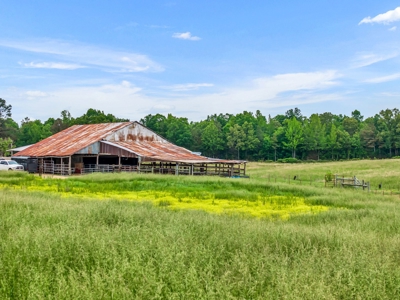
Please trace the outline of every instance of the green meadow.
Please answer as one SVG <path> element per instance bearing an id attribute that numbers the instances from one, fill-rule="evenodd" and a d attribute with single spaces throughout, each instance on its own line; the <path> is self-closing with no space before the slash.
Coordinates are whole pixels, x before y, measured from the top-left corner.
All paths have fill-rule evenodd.
<path id="1" fill-rule="evenodd" d="M 56 178 L 44 178 L 24 173 L 0 172 L 0 299 L 396 299 L 400 298 L 400 197 L 398 191 L 400 159 L 296 164 L 249 163 L 248 168 L 250 179 L 231 179 L 215 177 L 164 176 L 135 174 L 97 174 L 60 179 Z M 354 176 L 371 182 L 372 192 L 358 189 L 325 187 L 324 177 L 327 173 Z"/>

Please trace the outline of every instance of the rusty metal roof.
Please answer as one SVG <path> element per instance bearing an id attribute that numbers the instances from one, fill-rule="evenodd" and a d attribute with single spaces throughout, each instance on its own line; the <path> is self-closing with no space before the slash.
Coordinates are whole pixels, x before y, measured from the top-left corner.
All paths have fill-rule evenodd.
<path id="1" fill-rule="evenodd" d="M 102 143 L 115 146 L 122 149 L 129 151 L 143 158 L 143 161 L 159 161 L 189 163 L 222 163 L 233 164 L 242 163 L 245 161 L 239 161 L 215 159 L 210 158 L 199 155 L 192 152 L 182 147 L 180 147 L 169 142 L 151 141 L 115 141 L 111 142 L 107 141 L 102 141 Z"/>
<path id="2" fill-rule="evenodd" d="M 166 161 L 177 160 L 178 158 L 187 160 L 194 159 L 204 159 L 206 158 L 192 153 L 191 151 L 168 142 L 157 142 L 125 141 L 115 141 L 110 143 L 126 148 L 130 150 L 139 156 L 153 159 Z"/>
<path id="3" fill-rule="evenodd" d="M 82 149 L 89 146 L 107 136 L 111 133 L 132 124 L 132 122 L 123 122 L 121 123 L 108 123 L 84 125 L 75 125 L 49 137 L 31 146 L 26 149 L 15 154 L 15 156 L 31 156 L 35 157 L 54 156 L 69 156 Z"/>

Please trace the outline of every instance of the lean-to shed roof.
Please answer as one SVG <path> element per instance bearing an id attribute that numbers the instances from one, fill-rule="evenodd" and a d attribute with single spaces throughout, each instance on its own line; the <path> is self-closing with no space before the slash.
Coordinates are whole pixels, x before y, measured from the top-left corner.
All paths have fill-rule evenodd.
<path id="1" fill-rule="evenodd" d="M 182 147 L 180 147 L 169 142 L 151 141 L 102 141 L 102 143 L 122 149 L 133 153 L 143 158 L 143 161 L 158 161 L 190 163 L 212 163 L 216 162 L 227 163 L 241 163 L 234 161 L 227 161 L 210 159 L 206 157 L 196 154 Z"/>

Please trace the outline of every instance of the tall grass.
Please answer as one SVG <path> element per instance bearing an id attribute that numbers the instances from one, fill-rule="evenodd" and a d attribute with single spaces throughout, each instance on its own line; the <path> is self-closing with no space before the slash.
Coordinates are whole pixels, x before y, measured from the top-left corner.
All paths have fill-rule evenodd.
<path id="1" fill-rule="evenodd" d="M 336 174 L 340 176 L 350 177 L 357 176 L 357 178 L 370 182 L 372 190 L 378 190 L 380 183 L 382 189 L 400 191 L 400 159 L 370 160 L 365 160 L 313 163 L 288 164 L 278 163 L 252 163 L 248 164 L 248 172 L 254 180 L 276 182 L 274 181 L 288 183 L 290 178 L 290 183 L 294 185 L 309 185 L 321 187 L 324 185 L 324 178 L 327 173 Z M 296 176 L 296 180 L 292 179 Z"/>
<path id="2" fill-rule="evenodd" d="M 382 196 L 360 191 L 278 183 L 266 183 L 262 177 L 252 176 L 251 180 L 233 180 L 214 178 L 165 177 L 134 175 L 106 176 L 97 175 L 63 180 L 43 180 L 30 176 L 11 177 L 0 173 L 0 180 L 3 186 L 0 192 L 0 299 L 244 299 L 400 299 L 400 237 L 399 233 L 400 202 L 398 197 Z M 103 187 L 102 193 L 110 191 L 113 187 L 121 192 L 133 189 L 138 190 L 148 188 L 178 192 L 183 189 L 188 193 L 219 193 L 238 198 L 251 197 L 252 193 L 270 193 L 277 192 L 286 197 L 302 197 L 311 205 L 329 206 L 334 208 L 319 214 L 295 215 L 286 220 L 249 218 L 226 214 L 217 215 L 197 210 L 171 210 L 163 206 L 155 206 L 147 202 L 123 201 L 90 201 L 80 197 L 79 188 L 88 190 Z M 40 183 L 44 190 L 31 190 Z"/>

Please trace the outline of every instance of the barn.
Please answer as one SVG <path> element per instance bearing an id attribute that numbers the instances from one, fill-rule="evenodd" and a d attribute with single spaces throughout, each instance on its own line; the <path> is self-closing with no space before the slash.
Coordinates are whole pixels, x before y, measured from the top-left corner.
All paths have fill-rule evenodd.
<path id="1" fill-rule="evenodd" d="M 238 160 L 227 160 L 204 157 L 174 144 L 134 120 L 133 122 L 110 123 L 83 125 L 75 125 L 49 137 L 13 155 L 17 157 L 28 157 L 30 161 L 30 171 L 34 172 L 65 175 L 99 172 L 126 172 L 153 173 L 183 175 L 212 175 L 241 177 L 246 176 L 246 162 Z"/>

